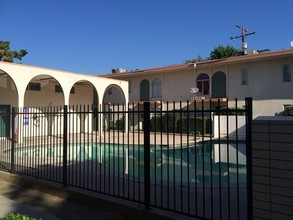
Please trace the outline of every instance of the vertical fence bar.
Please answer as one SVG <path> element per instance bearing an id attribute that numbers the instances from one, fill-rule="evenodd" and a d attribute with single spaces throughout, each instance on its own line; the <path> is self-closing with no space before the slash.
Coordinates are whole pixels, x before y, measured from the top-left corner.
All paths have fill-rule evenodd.
<path id="1" fill-rule="evenodd" d="M 171 148 L 170 147 L 169 132 L 168 127 L 169 129 L 169 111 L 168 113 L 169 107 L 169 102 L 166 102 L 166 110 L 167 114 L 166 119 L 167 117 L 166 124 L 167 141 L 167 208 L 169 211 L 170 207 L 170 175 L 170 152 Z M 161 107 L 161 111 L 162 113 L 163 106 Z M 161 119 L 162 121 L 162 116 Z M 161 131 L 162 133 L 162 130 Z"/>
<path id="2" fill-rule="evenodd" d="M 211 143 L 212 143 L 212 138 L 214 129 L 212 123 L 212 100 L 210 100 L 209 105 L 209 130 L 210 128 L 209 133 L 210 131 L 209 140 L 210 146 L 209 150 L 210 168 L 210 176 L 211 194 L 211 198 L 210 196 L 211 204 L 211 210 L 210 215 L 211 213 L 211 219 L 214 219 L 214 192 L 213 175 L 214 171 L 213 164 L 213 154 L 212 156 L 213 147 Z"/>
<path id="3" fill-rule="evenodd" d="M 148 102 L 144 102 L 144 189 L 145 203 L 145 207 L 146 209 L 150 209 L 150 103 Z"/>
<path id="4" fill-rule="evenodd" d="M 253 205 L 252 204 L 253 200 L 252 195 L 252 152 L 251 148 L 252 144 L 252 133 L 251 135 L 252 130 L 251 126 L 252 120 L 252 116 L 253 112 L 252 107 L 252 98 L 250 97 L 245 99 L 246 113 L 246 152 L 247 178 L 247 219 L 252 219 L 253 217 L 252 209 Z"/>
<path id="5" fill-rule="evenodd" d="M 68 130 L 67 126 L 68 112 L 68 107 L 66 104 L 64 107 L 63 125 L 63 186 L 66 187 L 67 183 L 67 128 Z"/>
<path id="6" fill-rule="evenodd" d="M 14 106 L 12 109 L 12 131 L 11 146 L 11 173 L 14 173 L 15 169 L 14 157 L 15 143 L 16 139 L 15 141 L 15 124 L 16 110 Z"/>
<path id="7" fill-rule="evenodd" d="M 237 188 L 236 186 L 237 192 L 237 219 L 240 219 L 240 210 L 239 191 L 239 155 L 238 132 L 238 100 L 236 97 L 235 102 L 235 107 L 236 111 L 235 113 L 235 117 L 236 125 L 235 123 L 236 129 L 236 161 L 237 166 L 236 173 L 236 180 Z"/>

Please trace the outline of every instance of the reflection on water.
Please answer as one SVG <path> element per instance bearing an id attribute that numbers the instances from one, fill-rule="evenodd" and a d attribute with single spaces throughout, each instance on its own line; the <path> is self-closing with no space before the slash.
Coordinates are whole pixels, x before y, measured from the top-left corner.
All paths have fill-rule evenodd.
<path id="1" fill-rule="evenodd" d="M 213 185 L 233 183 L 244 183 L 246 180 L 246 159 L 245 142 L 236 142 L 230 141 L 229 143 L 222 141 L 208 141 L 199 143 L 195 146 L 191 145 L 178 148 L 169 147 L 165 145 L 152 146 L 150 150 L 151 159 L 150 164 L 151 179 L 152 183 L 165 183 L 184 184 L 189 183 L 196 184 Z M 103 144 L 91 144 L 87 145 L 83 144 L 79 145 L 74 144 L 68 148 L 68 161 L 80 162 L 85 161 L 93 161 L 101 166 L 109 172 L 114 172 L 119 175 L 122 174 L 128 178 L 142 180 L 144 175 L 144 150 L 142 146 Z M 33 158 L 63 158 L 63 152 L 62 146 L 48 147 L 43 146 L 31 148 L 16 150 L 15 154 L 20 157 Z"/>

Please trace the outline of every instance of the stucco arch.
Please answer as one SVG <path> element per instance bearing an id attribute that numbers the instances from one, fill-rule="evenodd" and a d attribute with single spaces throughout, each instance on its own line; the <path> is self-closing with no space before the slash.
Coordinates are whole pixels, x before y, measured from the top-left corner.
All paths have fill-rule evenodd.
<path id="1" fill-rule="evenodd" d="M 0 95 L 1 93 L 0 100 L 0 105 L 7 105 L 13 107 L 17 107 L 18 105 L 19 94 L 18 93 L 18 89 L 12 77 L 8 73 L 1 69 L 0 70 Z"/>
<path id="2" fill-rule="evenodd" d="M 102 100 L 103 105 L 105 103 L 118 104 L 126 104 L 126 100 L 125 95 L 121 87 L 117 85 L 113 84 L 111 84 L 107 87 L 106 88 L 103 97 L 103 102 Z"/>
<path id="3" fill-rule="evenodd" d="M 98 105 L 99 102 L 98 97 L 98 93 L 96 88 L 94 84 L 91 82 L 87 80 L 79 80 L 72 85 L 69 96 L 69 100 L 68 102 L 70 106 L 73 105 L 94 105 L 92 104 Z"/>
<path id="4" fill-rule="evenodd" d="M 64 99 L 65 101 L 63 89 L 60 83 L 53 77 L 49 75 L 44 74 L 40 74 L 31 78 L 27 85 L 26 90 L 24 94 L 24 106 L 28 107 L 33 106 L 60 106 L 64 105 Z"/>
<path id="5" fill-rule="evenodd" d="M 85 112 L 79 114 L 80 126 L 80 132 L 90 132 L 94 130 L 96 131 L 100 129 L 98 128 L 99 120 L 99 115 L 97 111 L 99 102 L 97 90 L 93 83 L 87 80 L 79 80 L 73 84 L 70 91 L 68 103 L 69 103 L 69 109 L 73 111 L 74 112 Z"/>
<path id="6" fill-rule="evenodd" d="M 102 108 L 104 112 L 103 119 L 103 130 L 107 130 L 112 128 L 112 126 L 116 128 L 114 129 L 119 129 L 116 127 L 117 123 L 122 119 L 123 119 L 125 123 L 123 124 L 128 127 L 127 123 L 128 115 L 122 112 L 125 110 L 126 106 L 126 100 L 125 95 L 123 92 L 122 88 L 117 85 L 113 84 L 110 84 L 105 90 L 103 97 L 102 104 Z"/>

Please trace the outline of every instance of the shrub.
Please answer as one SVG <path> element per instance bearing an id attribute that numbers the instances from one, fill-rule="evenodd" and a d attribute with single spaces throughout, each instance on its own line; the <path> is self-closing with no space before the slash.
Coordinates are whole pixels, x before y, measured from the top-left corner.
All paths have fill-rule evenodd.
<path id="1" fill-rule="evenodd" d="M 221 107 L 220 110 L 220 112 L 216 112 L 216 114 L 223 115 L 236 115 L 236 111 L 237 112 L 237 116 L 244 115 L 245 115 L 245 108 L 242 108 L 240 107 L 236 109 L 235 107 L 229 107 L 227 110 L 227 107 Z"/>
<path id="2" fill-rule="evenodd" d="M 27 216 L 27 215 L 22 214 L 18 213 L 10 213 L 8 214 L 2 218 L 0 219 L 5 220 L 36 220 L 36 218 Z"/>
<path id="3" fill-rule="evenodd" d="M 150 123 L 150 131 L 163 132 L 174 133 L 172 132 L 179 133 L 185 133 L 185 134 L 193 132 L 199 132 L 204 135 L 208 132 L 210 133 L 211 131 L 210 121 L 211 120 L 206 117 L 195 117 L 197 118 L 183 116 L 178 113 L 174 112 L 175 113 L 171 113 L 165 114 L 161 116 L 155 116 L 151 118 Z"/>
<path id="4" fill-rule="evenodd" d="M 291 106 L 285 106 L 284 113 L 285 116 L 293 116 L 293 105 L 289 105 Z"/>
<path id="5" fill-rule="evenodd" d="M 205 117 L 198 117 L 194 118 L 182 118 L 182 120 L 178 120 L 177 123 L 177 132 L 181 133 L 181 132 L 186 134 L 189 133 L 189 134 L 192 132 L 200 132 L 200 134 L 205 135 L 206 133 L 207 118 Z"/>
<path id="6" fill-rule="evenodd" d="M 174 111 L 166 114 L 164 114 L 161 116 L 157 116 L 157 115 L 151 118 L 150 123 L 150 131 L 170 132 L 170 133 L 178 131 L 176 126 L 178 121 L 180 117 L 180 114 Z"/>
<path id="7" fill-rule="evenodd" d="M 115 126 L 114 124 L 114 128 L 118 130 L 125 131 L 125 118 L 123 115 L 123 117 L 117 120 L 116 121 Z M 129 117 L 128 123 L 128 127 L 130 127 L 132 123 L 132 122 Z"/>

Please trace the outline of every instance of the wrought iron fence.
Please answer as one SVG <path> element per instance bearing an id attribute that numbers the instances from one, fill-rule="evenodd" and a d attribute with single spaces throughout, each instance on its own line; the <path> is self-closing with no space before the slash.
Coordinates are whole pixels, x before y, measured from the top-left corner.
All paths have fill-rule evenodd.
<path id="1" fill-rule="evenodd" d="M 0 112 L 1 116 L 0 127 L 2 136 L 0 140 L 1 155 L 0 160 L 0 169 L 17 174 L 26 175 L 70 186 L 77 187 L 141 203 L 147 208 L 154 207 L 204 219 L 248 219 L 251 214 L 250 202 L 251 194 L 250 124 L 252 119 L 252 99 L 246 99 L 243 107 L 238 107 L 238 100 L 215 101 L 211 100 L 207 101 L 203 100 L 183 103 L 142 102 L 125 105 L 42 107 L 13 108 L 12 111 Z"/>

